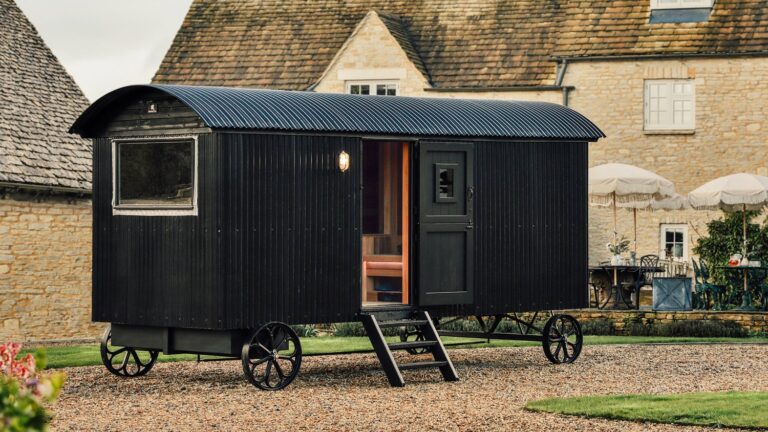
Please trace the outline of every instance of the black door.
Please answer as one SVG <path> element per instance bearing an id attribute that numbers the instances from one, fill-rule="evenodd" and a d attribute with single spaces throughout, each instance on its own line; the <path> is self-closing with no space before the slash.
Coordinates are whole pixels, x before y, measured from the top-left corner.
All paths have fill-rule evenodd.
<path id="1" fill-rule="evenodd" d="M 473 205 L 474 183 L 473 175 L 474 145 L 470 143 L 455 143 L 421 142 L 419 147 L 418 214 L 418 285 L 420 305 L 444 305 L 473 303 Z"/>

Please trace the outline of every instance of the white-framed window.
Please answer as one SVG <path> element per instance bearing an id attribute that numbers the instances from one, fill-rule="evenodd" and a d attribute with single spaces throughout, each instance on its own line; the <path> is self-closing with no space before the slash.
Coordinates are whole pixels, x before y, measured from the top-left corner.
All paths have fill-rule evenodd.
<path id="1" fill-rule="evenodd" d="M 198 177 L 197 170 L 198 162 L 197 137 L 188 137 L 151 137 L 116 139 L 112 140 L 113 190 L 113 215 L 158 216 L 197 215 Z"/>
<path id="2" fill-rule="evenodd" d="M 695 131 L 695 85 L 692 79 L 673 79 L 671 80 L 645 80 L 645 112 L 644 129 L 651 131 Z"/>
<path id="3" fill-rule="evenodd" d="M 688 224 L 661 224 L 660 229 L 660 256 L 670 259 L 688 260 Z"/>
<path id="4" fill-rule="evenodd" d="M 681 9 L 704 8 L 712 8 L 715 0 L 651 0 L 651 10 L 662 9 Z"/>
<path id="5" fill-rule="evenodd" d="M 397 96 L 399 93 L 399 86 L 397 81 L 346 81 L 346 93 L 350 94 L 361 95 Z"/>

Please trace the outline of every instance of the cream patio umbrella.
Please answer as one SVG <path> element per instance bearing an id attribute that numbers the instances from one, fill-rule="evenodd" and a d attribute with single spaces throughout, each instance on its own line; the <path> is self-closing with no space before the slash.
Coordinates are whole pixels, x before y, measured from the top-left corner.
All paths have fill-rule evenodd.
<path id="1" fill-rule="evenodd" d="M 637 240 L 636 228 L 637 217 L 636 213 L 637 209 L 652 208 L 654 202 L 673 197 L 675 193 L 673 183 L 665 178 L 647 170 L 632 165 L 617 163 L 609 163 L 590 168 L 588 175 L 588 185 L 590 204 L 598 206 L 613 206 L 613 222 L 614 244 L 617 240 L 617 218 L 616 211 L 617 207 L 633 209 L 635 226 L 634 231 L 634 248 L 636 252 Z"/>
<path id="2" fill-rule="evenodd" d="M 746 210 L 762 210 L 768 203 L 768 177 L 746 173 L 737 173 L 712 180 L 689 193 L 688 200 L 693 208 L 703 210 L 743 211 L 743 233 L 742 256 L 747 257 L 747 229 Z M 748 295 L 748 280 L 747 271 L 743 271 L 743 289 Z M 746 294 L 743 306 L 748 303 Z"/>

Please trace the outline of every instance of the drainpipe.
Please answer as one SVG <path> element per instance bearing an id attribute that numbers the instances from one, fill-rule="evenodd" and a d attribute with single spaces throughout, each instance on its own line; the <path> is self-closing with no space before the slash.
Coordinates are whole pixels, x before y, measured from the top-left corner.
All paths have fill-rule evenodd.
<path id="1" fill-rule="evenodd" d="M 561 87 L 562 87 L 563 96 L 562 102 L 563 106 L 568 107 L 569 103 L 569 93 L 572 88 L 573 87 L 563 86 L 562 85 L 568 65 L 567 59 L 560 59 L 560 66 L 557 73 L 555 85 Z"/>

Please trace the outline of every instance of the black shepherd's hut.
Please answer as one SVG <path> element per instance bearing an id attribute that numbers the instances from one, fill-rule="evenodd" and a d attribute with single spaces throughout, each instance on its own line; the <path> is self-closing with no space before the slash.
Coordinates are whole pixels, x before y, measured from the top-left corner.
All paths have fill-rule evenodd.
<path id="1" fill-rule="evenodd" d="M 549 103 L 367 96 L 229 88 L 145 85 L 121 88 L 97 100 L 72 126 L 72 132 L 94 139 L 93 320 L 111 323 L 101 347 L 106 368 L 121 376 L 146 374 L 160 351 L 202 353 L 242 358 L 245 374 L 259 388 L 273 389 L 285 387 L 298 373 L 301 356 L 300 341 L 288 324 L 330 323 L 362 320 L 392 385 L 403 385 L 401 369 L 438 366 L 447 380 L 457 377 L 438 335 L 474 336 L 440 328 L 447 317 L 476 316 L 483 330 L 474 335 L 543 341 L 546 354 L 554 362 L 571 362 L 578 356 L 581 340 L 578 322 L 565 315 L 554 315 L 542 329 L 512 313 L 586 307 L 587 247 L 587 144 L 605 136 L 593 123 L 569 108 Z M 434 361 L 397 365 L 391 352 L 400 349 L 434 354 Z M 402 326 L 402 343 L 386 344 L 380 328 Z M 505 317 L 520 322 L 521 334 L 494 332 Z"/>

